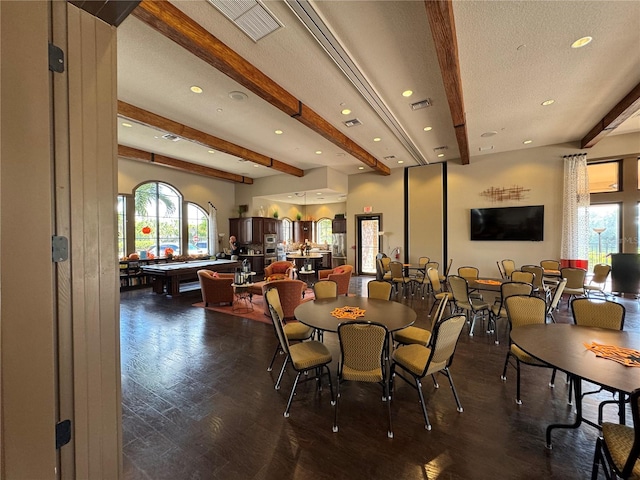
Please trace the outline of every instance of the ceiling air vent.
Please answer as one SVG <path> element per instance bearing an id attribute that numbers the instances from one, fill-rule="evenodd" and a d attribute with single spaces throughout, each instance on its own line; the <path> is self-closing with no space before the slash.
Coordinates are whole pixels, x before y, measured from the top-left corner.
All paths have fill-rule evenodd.
<path id="1" fill-rule="evenodd" d="M 348 127 L 358 126 L 362 124 L 361 123 L 359 119 L 355 118 L 355 119 L 348 120 L 343 123 Z"/>
<path id="2" fill-rule="evenodd" d="M 412 103 L 411 105 L 411 109 L 415 111 L 416 110 L 422 109 L 431 106 L 432 104 L 430 99 L 425 99 L 418 102 Z"/>
<path id="3" fill-rule="evenodd" d="M 230 20 L 248 36 L 255 42 L 263 38 L 274 31 L 282 27 L 282 23 L 260 2 L 255 0 L 207 0 L 212 5 Z"/>
<path id="4" fill-rule="evenodd" d="M 448 149 L 448 146 L 442 146 L 434 148 L 434 152 L 437 153 Z"/>
<path id="5" fill-rule="evenodd" d="M 390 161 L 388 160 L 394 160 L 396 158 L 395 155 L 391 155 L 390 156 L 386 156 L 385 155 L 384 160 Z"/>
<path id="6" fill-rule="evenodd" d="M 161 137 L 164 139 L 169 140 L 175 142 L 179 141 L 181 138 L 173 134 L 166 134 Z"/>

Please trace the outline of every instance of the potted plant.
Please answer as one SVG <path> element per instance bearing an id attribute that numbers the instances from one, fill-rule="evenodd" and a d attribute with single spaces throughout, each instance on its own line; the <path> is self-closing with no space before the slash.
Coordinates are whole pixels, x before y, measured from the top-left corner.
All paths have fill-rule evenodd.
<path id="1" fill-rule="evenodd" d="M 298 220 L 299 222 L 302 218 L 302 215 L 299 211 L 296 215 L 297 222 Z"/>
<path id="2" fill-rule="evenodd" d="M 275 212 L 274 210 L 273 217 L 273 218 L 277 219 L 279 218 L 279 214 L 277 210 Z"/>

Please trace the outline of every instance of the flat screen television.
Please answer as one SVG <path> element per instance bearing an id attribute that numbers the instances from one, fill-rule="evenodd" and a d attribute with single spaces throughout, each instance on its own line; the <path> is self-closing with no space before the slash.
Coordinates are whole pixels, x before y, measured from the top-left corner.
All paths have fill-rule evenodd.
<path id="1" fill-rule="evenodd" d="M 542 241 L 544 226 L 544 205 L 532 206 L 471 209 L 470 221 L 471 227 L 471 241 Z"/>

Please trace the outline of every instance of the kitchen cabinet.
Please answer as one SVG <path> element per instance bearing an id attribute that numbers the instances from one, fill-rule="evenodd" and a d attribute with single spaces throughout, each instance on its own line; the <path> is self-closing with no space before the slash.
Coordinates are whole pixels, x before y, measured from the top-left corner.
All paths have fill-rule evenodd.
<path id="1" fill-rule="evenodd" d="M 249 217 L 245 218 L 233 218 L 229 219 L 229 227 L 230 235 L 235 235 L 239 245 L 258 244 L 262 244 L 264 236 L 263 219 L 262 217 Z"/>
<path id="2" fill-rule="evenodd" d="M 293 224 L 293 230 L 294 242 L 299 243 L 303 243 L 307 240 L 312 243 L 313 239 L 313 235 L 314 221 L 294 221 Z"/>
<path id="3" fill-rule="evenodd" d="M 346 233 L 346 226 L 347 228 L 346 222 L 346 218 L 342 218 L 340 219 L 334 219 L 332 222 L 332 233 Z"/>
<path id="4" fill-rule="evenodd" d="M 262 275 L 264 272 L 264 256 L 260 255 L 249 255 L 239 254 L 239 260 L 241 261 L 246 259 L 251 265 L 251 271 L 255 272 L 258 275 Z"/>
<path id="5" fill-rule="evenodd" d="M 277 219 L 273 218 L 263 218 L 263 226 L 264 234 L 274 234 L 278 235 L 279 231 L 279 223 L 281 223 L 281 221 Z"/>

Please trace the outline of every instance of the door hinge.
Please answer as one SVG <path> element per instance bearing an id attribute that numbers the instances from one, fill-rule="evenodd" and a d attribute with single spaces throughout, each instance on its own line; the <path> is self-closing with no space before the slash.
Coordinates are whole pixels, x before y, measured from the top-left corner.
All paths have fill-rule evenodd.
<path id="1" fill-rule="evenodd" d="M 56 424 L 56 449 L 59 449 L 71 441 L 71 421 L 68 419 L 60 422 Z"/>
<path id="2" fill-rule="evenodd" d="M 49 60 L 49 70 L 55 72 L 60 73 L 64 72 L 64 54 L 63 50 L 59 47 L 51 43 L 48 44 Z"/>
<path id="3" fill-rule="evenodd" d="M 69 251 L 68 243 L 68 239 L 63 236 L 52 236 L 52 262 L 60 262 L 64 261 L 68 259 L 68 249 Z"/>

